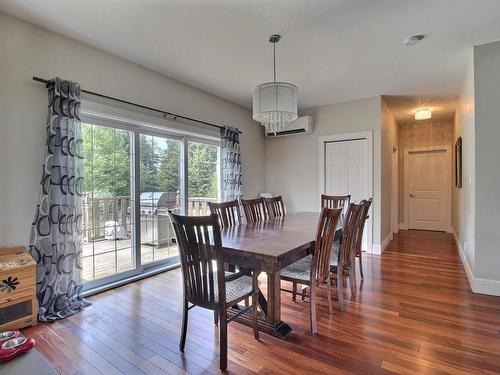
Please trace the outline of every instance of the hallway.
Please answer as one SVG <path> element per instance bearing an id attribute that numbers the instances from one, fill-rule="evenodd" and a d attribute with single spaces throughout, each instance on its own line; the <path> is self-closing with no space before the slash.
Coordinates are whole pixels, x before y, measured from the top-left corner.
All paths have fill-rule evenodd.
<path id="1" fill-rule="evenodd" d="M 352 299 L 347 293 L 345 311 L 340 313 L 336 303 L 332 316 L 328 312 L 325 288 L 321 288 L 318 305 L 318 335 L 310 335 L 307 302 L 292 303 L 289 295 L 282 294 L 283 319 L 295 328 L 286 341 L 262 334 L 260 343 L 255 344 L 249 328 L 231 322 L 229 328 L 229 373 L 242 374 L 303 374 L 307 373 L 364 374 L 392 373 L 407 374 L 471 374 L 500 373 L 500 297 L 472 294 L 451 235 L 439 232 L 401 231 L 381 256 L 365 256 L 365 279 L 357 296 Z M 181 312 L 180 270 L 174 270 L 91 297 L 92 306 L 67 319 L 50 324 L 42 324 L 23 331 L 37 339 L 37 349 L 50 360 L 62 374 L 112 374 L 183 374 L 218 373 L 217 349 L 218 335 L 209 311 L 197 308 L 192 310 L 185 355 L 178 352 L 178 340 Z"/>

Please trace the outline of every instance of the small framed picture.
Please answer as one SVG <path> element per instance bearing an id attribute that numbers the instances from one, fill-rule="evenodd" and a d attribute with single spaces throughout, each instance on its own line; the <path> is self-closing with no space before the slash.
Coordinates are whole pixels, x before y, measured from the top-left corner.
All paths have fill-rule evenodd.
<path id="1" fill-rule="evenodd" d="M 462 188 L 462 139 L 463 138 L 459 137 L 456 142 L 455 145 L 455 186 L 458 188 Z"/>

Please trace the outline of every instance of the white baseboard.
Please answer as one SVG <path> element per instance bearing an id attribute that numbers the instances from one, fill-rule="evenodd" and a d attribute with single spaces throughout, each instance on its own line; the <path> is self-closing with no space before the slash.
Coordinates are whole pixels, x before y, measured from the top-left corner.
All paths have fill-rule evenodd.
<path id="1" fill-rule="evenodd" d="M 454 228 L 451 228 L 451 233 L 453 234 L 456 244 L 461 260 L 463 266 L 466 273 L 469 284 L 472 292 L 476 293 L 489 295 L 500 296 L 500 281 L 498 280 L 485 279 L 479 278 L 475 278 L 465 253 L 459 240 Z"/>
<path id="2" fill-rule="evenodd" d="M 456 233 L 454 229 L 452 227 L 452 232 L 459 254 L 463 266 L 466 273 L 470 288 L 473 292 L 473 288 L 474 280 L 473 273 L 461 244 Z"/>
<path id="3" fill-rule="evenodd" d="M 391 233 L 386 236 L 386 237 L 382 242 L 381 244 L 376 244 L 374 243 L 372 247 L 372 252 L 370 253 L 377 255 L 381 255 L 382 253 L 393 239 L 393 233 Z"/>
<path id="4" fill-rule="evenodd" d="M 404 223 L 399 223 L 399 229 L 402 230 L 408 230 L 408 224 L 403 222 Z"/>

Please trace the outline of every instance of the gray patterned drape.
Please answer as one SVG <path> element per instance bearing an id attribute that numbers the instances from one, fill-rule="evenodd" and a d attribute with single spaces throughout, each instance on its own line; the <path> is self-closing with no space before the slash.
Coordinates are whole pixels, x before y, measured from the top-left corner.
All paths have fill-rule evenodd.
<path id="1" fill-rule="evenodd" d="M 228 127 L 227 126 L 221 129 L 221 137 L 222 141 L 221 154 L 222 188 L 223 201 L 238 199 L 242 196 L 242 185 L 241 162 L 239 135 L 238 128 Z"/>
<path id="2" fill-rule="evenodd" d="M 47 85 L 49 98 L 45 155 L 43 164 L 39 198 L 31 231 L 29 251 L 37 263 L 36 279 L 40 321 L 50 321 L 60 319 L 76 313 L 89 304 L 82 298 L 81 269 L 81 240 L 80 236 L 81 222 L 81 199 L 83 182 L 81 122 L 79 117 L 80 103 L 80 86 L 76 83 L 55 78 Z"/>

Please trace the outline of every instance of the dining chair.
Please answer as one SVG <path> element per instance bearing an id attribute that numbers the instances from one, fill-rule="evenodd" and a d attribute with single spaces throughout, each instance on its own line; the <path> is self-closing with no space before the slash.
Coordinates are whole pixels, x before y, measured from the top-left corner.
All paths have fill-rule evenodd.
<path id="1" fill-rule="evenodd" d="M 349 282 L 352 295 L 355 295 L 356 286 L 355 267 L 355 246 L 358 224 L 363 206 L 363 204 L 349 203 L 348 210 L 344 220 L 344 224 L 340 241 L 334 244 L 330 259 L 330 272 L 335 276 L 336 281 L 339 309 L 343 311 L 343 293 L 344 277 L 349 277 Z"/>
<path id="2" fill-rule="evenodd" d="M 332 311 L 330 269 L 330 254 L 334 235 L 339 217 L 341 213 L 341 209 L 330 209 L 326 207 L 322 209 L 317 228 L 315 240 L 312 254 L 293 263 L 285 267 L 281 271 L 281 280 L 289 281 L 293 283 L 293 291 L 282 289 L 287 292 L 291 292 L 295 297 L 296 293 L 296 285 L 299 284 L 308 287 L 310 303 L 310 319 L 311 331 L 314 335 L 317 331 L 316 316 L 316 289 L 326 281 L 329 307 L 330 314 Z"/>
<path id="3" fill-rule="evenodd" d="M 280 217 L 285 216 L 285 209 L 284 204 L 282 198 L 282 196 L 276 196 L 278 197 L 267 198 L 263 198 L 269 218 Z"/>
<path id="4" fill-rule="evenodd" d="M 241 201 L 247 223 L 253 223 L 259 221 L 263 221 L 267 219 L 268 215 L 265 207 L 263 198 L 257 198 L 255 199 L 251 199 L 247 200 L 241 199 Z"/>
<path id="5" fill-rule="evenodd" d="M 243 273 L 227 273 L 219 270 L 224 270 L 221 235 L 219 222 L 216 214 L 196 217 L 178 215 L 168 212 L 177 238 L 181 263 L 183 286 L 183 310 L 182 327 L 179 348 L 184 351 L 187 330 L 188 316 L 188 311 L 196 305 L 217 312 L 220 317 L 220 368 L 223 372 L 227 367 L 227 324 L 238 316 L 252 308 L 253 328 L 255 340 L 259 339 L 257 316 L 259 288 L 258 283 L 258 272 L 254 271 L 251 276 Z M 236 314 L 228 318 L 227 310 L 239 302 L 252 296 L 252 305 L 241 310 Z"/>
<path id="6" fill-rule="evenodd" d="M 216 214 L 219 220 L 220 228 L 226 228 L 241 224 L 241 215 L 239 202 L 236 200 L 220 203 L 208 202 L 208 204 L 211 214 Z"/>
<path id="7" fill-rule="evenodd" d="M 361 279 L 364 279 L 362 259 L 362 243 L 365 224 L 369 216 L 369 210 L 372 203 L 372 198 L 361 201 L 362 206 L 363 205 L 358 222 L 356 234 L 355 247 L 355 257 L 357 257 L 359 261 L 359 266 Z"/>
<path id="8" fill-rule="evenodd" d="M 343 223 L 351 199 L 351 195 L 340 195 L 338 196 L 321 194 L 321 207 L 338 208 L 342 209 L 341 219 L 341 223 Z M 337 234 L 340 235 L 341 231 Z"/>

